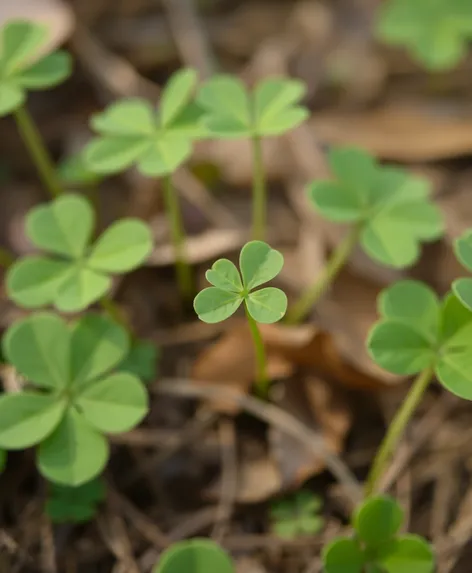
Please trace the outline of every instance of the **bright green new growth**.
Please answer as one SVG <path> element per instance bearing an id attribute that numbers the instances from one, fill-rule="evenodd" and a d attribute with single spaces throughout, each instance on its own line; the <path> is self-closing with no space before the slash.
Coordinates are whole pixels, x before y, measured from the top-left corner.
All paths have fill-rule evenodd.
<path id="1" fill-rule="evenodd" d="M 4 25 L 0 30 L 0 116 L 6 115 L 17 109 L 26 101 L 26 90 L 40 90 L 54 87 L 70 75 L 72 66 L 70 55 L 64 51 L 58 51 L 42 57 L 38 55 L 48 39 L 48 28 L 33 22 L 20 20 L 12 20 Z"/>
<path id="2" fill-rule="evenodd" d="M 420 537 L 415 535 L 398 535 L 404 516 L 402 510 L 395 500 L 386 496 L 378 496 L 366 500 L 358 508 L 353 517 L 354 536 L 335 539 L 323 549 L 322 559 L 325 573 L 408 573 L 433 573 L 435 565 L 434 556 L 428 543 Z"/>
<path id="3" fill-rule="evenodd" d="M 434 292 L 426 285 L 417 281 L 405 280 L 396 283 L 381 293 L 378 304 L 381 319 L 371 330 L 367 344 L 369 352 L 375 362 L 387 370 L 397 374 L 406 375 L 415 374 L 429 367 L 433 368 L 438 379 L 445 388 L 454 394 L 468 400 L 472 400 L 472 312 L 463 306 L 456 296 L 449 293 L 441 303 Z"/>
<path id="4" fill-rule="evenodd" d="M 201 110 L 191 101 L 197 82 L 197 73 L 190 69 L 183 69 L 173 75 L 163 91 L 159 105 L 156 109 L 146 100 L 135 98 L 123 99 L 112 104 L 104 111 L 92 117 L 92 128 L 100 135 L 88 144 L 85 151 L 85 161 L 90 169 L 99 174 L 110 174 L 120 172 L 134 165 L 143 175 L 153 177 L 169 175 L 188 159 L 192 151 L 192 140 L 204 135 L 204 130 L 201 125 Z"/>
<path id="5" fill-rule="evenodd" d="M 28 382 L 23 391 L 0 396 L 0 448 L 18 450 L 38 445 L 37 463 L 40 473 L 53 482 L 76 487 L 96 477 L 106 465 L 109 455 L 108 443 L 104 435 L 125 432 L 137 425 L 146 415 L 148 408 L 148 397 L 144 386 L 138 378 L 126 372 L 110 372 L 124 359 L 129 349 L 128 334 L 123 328 L 107 318 L 97 314 L 87 314 L 69 326 L 56 314 L 42 312 L 19 321 L 9 328 L 3 339 L 3 351 L 8 360 Z"/>
<path id="6" fill-rule="evenodd" d="M 460 238 L 456 240 L 454 246 L 455 254 L 460 263 L 468 270 L 472 272 L 472 229 L 464 233 Z M 472 278 L 461 278 L 455 280 L 452 284 L 452 289 L 454 293 L 466 307 L 472 310 Z"/>
<path id="7" fill-rule="evenodd" d="M 379 165 L 367 152 L 354 148 L 340 148 L 331 151 L 329 155 L 330 167 L 336 179 L 332 181 L 320 181 L 312 183 L 309 189 L 309 195 L 314 206 L 323 216 L 330 220 L 341 223 L 351 223 L 358 228 L 360 244 L 366 253 L 374 260 L 384 265 L 399 268 L 412 265 L 419 257 L 421 242 L 431 241 L 439 238 L 443 232 L 443 225 L 440 211 L 429 199 L 430 189 L 427 181 L 410 175 L 404 170 Z"/>
<path id="8" fill-rule="evenodd" d="M 94 225 L 94 212 L 88 201 L 80 195 L 66 194 L 50 203 L 33 208 L 28 214 L 26 221 L 26 232 L 32 243 L 37 247 L 44 250 L 47 254 L 24 257 L 9 268 L 6 283 L 8 295 L 15 303 L 26 308 L 36 308 L 51 304 L 62 312 L 74 312 L 82 310 L 102 297 L 112 286 L 111 274 L 130 272 L 144 262 L 152 250 L 152 237 L 148 226 L 140 220 L 129 218 L 116 221 L 90 246 Z"/>
<path id="9" fill-rule="evenodd" d="M 293 497 L 273 502 L 270 511 L 273 532 L 280 537 L 292 539 L 305 535 L 314 535 L 320 532 L 324 524 L 324 520 L 320 513 L 322 502 L 320 498 L 309 491 L 305 490 L 296 493 Z"/>
<path id="10" fill-rule="evenodd" d="M 45 507 L 45 511 L 53 523 L 84 523 L 93 519 L 96 515 L 99 504 L 105 499 L 106 493 L 106 488 L 105 484 L 101 478 L 97 478 L 77 487 L 71 487 L 50 483 L 48 490 L 48 497 Z"/>
<path id="11" fill-rule="evenodd" d="M 468 43 L 472 38 L 472 5 L 469 0 L 388 0 L 381 6 L 377 29 L 377 34 L 379 38 L 387 43 L 406 47 L 418 61 L 433 70 L 440 70 L 454 67 L 467 54 Z"/>
<path id="12" fill-rule="evenodd" d="M 231 561 L 227 554 L 214 542 L 208 539 L 196 539 L 186 540 L 175 543 L 163 553 L 158 564 L 153 568 L 153 573 L 236 573 Z"/>

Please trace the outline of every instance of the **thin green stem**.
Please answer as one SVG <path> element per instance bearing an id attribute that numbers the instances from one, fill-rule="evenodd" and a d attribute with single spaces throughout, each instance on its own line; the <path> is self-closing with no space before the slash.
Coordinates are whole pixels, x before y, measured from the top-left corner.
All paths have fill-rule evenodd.
<path id="1" fill-rule="evenodd" d="M 406 427 L 424 395 L 425 392 L 433 377 L 434 371 L 433 365 L 424 369 L 416 378 L 402 404 L 396 413 L 378 450 L 368 476 L 365 487 L 365 498 L 373 495 L 384 472 L 391 456 L 396 448 L 404 433 Z"/>
<path id="2" fill-rule="evenodd" d="M 19 132 L 34 162 L 43 184 L 51 196 L 55 197 L 61 194 L 63 190 L 54 165 L 40 134 L 34 122 L 26 108 L 21 106 L 13 112 Z"/>
<path id="3" fill-rule="evenodd" d="M 255 384 L 257 392 L 260 396 L 265 398 L 267 397 L 269 381 L 267 373 L 267 369 L 265 347 L 257 323 L 250 314 L 244 302 L 245 310 L 251 333 L 255 349 L 256 367 L 256 371 Z"/>
<path id="4" fill-rule="evenodd" d="M 301 322 L 316 303 L 329 287 L 336 277 L 348 259 L 358 241 L 360 230 L 358 226 L 354 226 L 343 241 L 337 247 L 334 251 L 320 274 L 313 283 L 309 286 L 292 307 L 287 315 L 286 322 L 290 324 L 297 324 Z"/>
<path id="5" fill-rule="evenodd" d="M 173 187 L 171 175 L 166 175 L 163 180 L 164 201 L 167 214 L 169 218 L 172 241 L 175 253 L 177 278 L 180 291 L 183 297 L 187 299 L 191 298 L 193 291 L 193 284 L 191 270 L 185 255 L 185 235 L 178 198 Z"/>
<path id="6" fill-rule="evenodd" d="M 266 232 L 267 193 L 264 169 L 262 149 L 262 139 L 255 134 L 252 138 L 253 152 L 253 182 L 252 205 L 253 211 L 252 236 L 254 240 L 264 240 Z"/>

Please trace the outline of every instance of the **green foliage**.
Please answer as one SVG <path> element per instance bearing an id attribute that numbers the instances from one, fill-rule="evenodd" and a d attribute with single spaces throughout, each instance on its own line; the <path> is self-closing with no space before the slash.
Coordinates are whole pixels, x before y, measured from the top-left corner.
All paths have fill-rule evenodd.
<path id="1" fill-rule="evenodd" d="M 365 252 L 376 261 L 388 266 L 399 268 L 411 265 L 418 259 L 420 242 L 434 240 L 440 237 L 443 231 L 443 225 L 439 209 L 429 199 L 429 184 L 424 180 L 412 176 L 398 168 L 381 166 L 366 152 L 353 148 L 339 148 L 331 151 L 328 158 L 336 181 L 319 181 L 312 183 L 309 189 L 309 196 L 315 208 L 327 219 L 341 223 L 350 223 L 358 226 L 360 231 L 360 243 Z"/>
<path id="2" fill-rule="evenodd" d="M 467 54 L 468 43 L 472 38 L 472 5 L 469 0 L 387 0 L 381 7 L 377 28 L 377 34 L 379 38 L 387 43 L 406 47 L 418 61 L 433 70 L 440 70 L 453 67 Z"/>
<path id="3" fill-rule="evenodd" d="M 135 375 L 143 381 L 148 382 L 155 380 L 157 373 L 157 369 L 159 357 L 159 351 L 157 347 L 153 342 L 145 340 L 133 340 L 129 351 L 126 357 L 118 368 L 122 371 L 128 372 Z"/>
<path id="4" fill-rule="evenodd" d="M 63 194 L 53 202 L 33 208 L 28 214 L 26 221 L 26 233 L 35 246 L 47 252 L 43 255 L 35 255 L 22 258 L 9 268 L 6 282 L 8 295 L 17 304 L 26 308 L 36 308 L 51 304 L 62 312 L 74 312 L 82 310 L 100 298 L 110 289 L 112 282 L 111 273 L 124 273 L 140 266 L 152 250 L 152 237 L 148 226 L 140 220 L 129 218 L 116 221 L 90 246 L 95 216 L 90 204 L 84 197 L 74 194 Z"/>
<path id="5" fill-rule="evenodd" d="M 0 29 L 0 117 L 9 114 L 24 103 L 27 90 L 38 90 L 51 88 L 59 84 L 71 74 L 71 59 L 68 53 L 59 51 L 38 58 L 38 53 L 47 42 L 48 34 L 47 27 L 25 20 L 11 20 Z"/>
<path id="6" fill-rule="evenodd" d="M 204 121 L 211 135 L 222 138 L 259 137 L 280 135 L 301 124 L 308 116 L 308 111 L 298 104 L 305 94 L 306 89 L 303 83 L 296 80 L 291 80 L 284 78 L 272 78 L 261 81 L 255 88 L 251 94 L 243 82 L 233 76 L 222 74 L 214 77 L 207 81 L 200 89 L 197 96 L 197 102 L 206 112 Z"/>
<path id="7" fill-rule="evenodd" d="M 472 400 L 472 371 L 470 367 L 470 359 L 472 355 L 472 312 L 463 306 L 456 296 L 449 293 L 441 303 L 434 292 L 425 284 L 410 280 L 404 280 L 396 283 L 381 293 L 378 304 L 381 320 L 374 325 L 368 338 L 368 350 L 373 359 L 382 367 L 391 372 L 404 375 L 415 374 L 428 367 L 433 367 L 436 375 L 443 386 L 451 392 L 465 399 Z"/>
<path id="8" fill-rule="evenodd" d="M 103 179 L 89 168 L 85 160 L 84 153 L 82 152 L 67 157 L 59 164 L 58 169 L 59 177 L 64 184 L 75 186 L 93 186 L 98 184 Z"/>
<path id="9" fill-rule="evenodd" d="M 70 326 L 55 314 L 42 312 L 19 321 L 9 328 L 3 339 L 3 350 L 10 363 L 30 382 L 22 392 L 0 395 L 0 448 L 16 450 L 39 445 L 37 461 L 40 472 L 52 482 L 76 487 L 96 477 L 107 463 L 109 452 L 108 443 L 103 435 L 128 431 L 139 423 L 147 413 L 148 399 L 145 388 L 138 378 L 126 372 L 109 372 L 123 360 L 129 349 L 129 340 L 126 331 L 108 318 L 88 313 Z"/>
<path id="10" fill-rule="evenodd" d="M 468 230 L 454 243 L 454 248 L 456 256 L 459 261 L 467 270 L 472 272 L 472 230 Z M 472 278 L 461 278 L 455 280 L 452 284 L 452 289 L 455 294 L 467 308 L 472 309 Z"/>
<path id="11" fill-rule="evenodd" d="M 154 568 L 153 573 L 236 573 L 231 561 L 227 554 L 214 542 L 208 539 L 196 539 L 186 540 L 175 543 L 163 553 L 158 564 Z"/>
<path id="12" fill-rule="evenodd" d="M 76 487 L 70 487 L 52 483 L 49 485 L 48 496 L 45 507 L 46 514 L 48 515 L 53 523 L 84 523 L 94 518 L 97 512 L 98 505 L 105 499 L 106 493 L 106 488 L 105 484 L 101 478 L 97 478 L 88 482 Z"/>
<path id="13" fill-rule="evenodd" d="M 280 537 L 287 538 L 296 538 L 303 535 L 314 535 L 320 532 L 324 525 L 324 521 L 323 517 L 319 515 L 322 505 L 321 499 L 310 491 L 304 490 L 297 493 L 290 498 L 277 501 L 272 504 L 270 512 L 273 532 Z"/>
<path id="14" fill-rule="evenodd" d="M 121 100 L 112 104 L 103 112 L 92 117 L 92 127 L 100 135 L 89 143 L 85 151 L 86 163 L 91 170 L 100 174 L 110 174 L 119 172 L 135 165 L 142 174 L 151 177 L 169 175 L 188 159 L 192 151 L 192 140 L 203 136 L 205 131 L 201 124 L 202 113 L 192 100 L 197 81 L 196 71 L 189 69 L 181 69 L 172 76 L 162 93 L 160 104 L 157 110 L 144 99 L 132 98 Z"/>
<path id="15" fill-rule="evenodd" d="M 432 551 L 428 543 L 420 537 L 415 535 L 398 535 L 404 517 L 403 512 L 395 500 L 386 496 L 379 496 L 368 499 L 361 504 L 353 518 L 353 526 L 356 534 L 351 538 L 337 538 L 324 548 L 322 557 L 325 573 L 363 573 L 367 572 L 378 573 L 433 573 L 435 565 Z"/>
<path id="16" fill-rule="evenodd" d="M 271 280 L 278 275 L 283 266 L 283 255 L 262 241 L 251 241 L 242 248 L 239 261 L 241 274 L 233 263 L 227 259 L 221 259 L 215 262 L 210 270 L 206 271 L 206 278 L 213 286 L 203 290 L 195 297 L 194 306 L 196 313 L 203 322 L 214 323 L 227 319 L 235 312 L 244 301 L 247 311 L 254 320 L 261 323 L 272 323 L 278 321 L 284 316 L 287 306 L 287 298 L 284 292 L 274 287 L 268 287 L 258 290 L 252 290 Z"/>
<path id="17" fill-rule="evenodd" d="M 7 460 L 7 454 L 6 450 L 0 448 L 0 472 L 1 474 L 4 470 L 6 466 Z"/>

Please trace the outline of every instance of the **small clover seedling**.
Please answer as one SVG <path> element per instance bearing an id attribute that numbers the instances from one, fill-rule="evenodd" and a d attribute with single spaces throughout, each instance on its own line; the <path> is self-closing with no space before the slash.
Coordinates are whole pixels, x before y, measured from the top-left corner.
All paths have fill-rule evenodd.
<path id="1" fill-rule="evenodd" d="M 325 573 L 433 573 L 435 565 L 432 551 L 428 543 L 420 537 L 415 535 L 398 535 L 404 518 L 403 513 L 396 501 L 386 496 L 379 496 L 367 500 L 359 506 L 353 517 L 354 537 L 336 539 L 324 548 L 322 557 Z"/>
<path id="2" fill-rule="evenodd" d="M 472 4 L 466 0 L 387 0 L 381 8 L 377 29 L 378 38 L 390 44 L 404 46 L 410 51 L 417 60 L 432 70 L 441 70 L 455 66 L 466 55 L 468 47 L 468 41 L 472 39 Z"/>
<path id="3" fill-rule="evenodd" d="M 45 250 L 47 254 L 24 257 L 9 268 L 7 278 L 7 291 L 11 299 L 24 308 L 35 308 L 52 304 L 60 311 L 71 312 L 82 310 L 100 298 L 110 289 L 112 282 L 111 274 L 127 272 L 140 266 L 152 250 L 152 237 L 148 226 L 140 220 L 128 218 L 116 221 L 103 233 L 93 245 L 89 245 L 94 226 L 94 213 L 88 201 L 78 194 L 62 195 L 51 203 L 33 208 L 27 215 L 26 224 L 27 235 L 35 246 Z"/>
<path id="4" fill-rule="evenodd" d="M 263 137 L 280 135 L 301 124 L 308 116 L 308 111 L 298 104 L 305 94 L 306 88 L 302 82 L 281 78 L 267 79 L 259 83 L 251 94 L 240 79 L 227 75 L 219 75 L 209 80 L 200 88 L 196 102 L 207 112 L 204 119 L 206 127 L 213 137 L 226 138 L 251 138 L 253 145 L 253 239 L 263 239 L 266 231 L 266 190 L 261 143 Z"/>
<path id="5" fill-rule="evenodd" d="M 460 238 L 455 241 L 454 248 L 456 256 L 459 261 L 467 270 L 472 272 L 472 230 L 467 230 Z M 455 280 L 452 285 L 452 289 L 455 294 L 467 308 L 472 309 L 472 278 L 461 278 Z"/>
<path id="6" fill-rule="evenodd" d="M 262 241 L 253 241 L 248 243 L 242 248 L 239 261 L 241 273 L 229 259 L 221 259 L 215 262 L 210 270 L 206 271 L 206 278 L 213 286 L 203 290 L 195 297 L 194 306 L 196 313 L 203 322 L 214 323 L 222 321 L 230 317 L 244 303 L 245 309 L 256 351 L 257 371 L 256 381 L 260 390 L 264 392 L 267 384 L 266 361 L 264 345 L 256 322 L 268 324 L 273 323 L 283 318 L 287 307 L 287 298 L 284 292 L 277 288 L 269 287 L 258 290 L 253 290 L 276 277 L 283 267 L 283 255 Z"/>
<path id="7" fill-rule="evenodd" d="M 309 491 L 301 491 L 296 493 L 293 497 L 273 502 L 270 512 L 273 532 L 280 537 L 287 538 L 295 538 L 305 535 L 314 535 L 320 532 L 324 524 L 324 519 L 319 513 L 321 509 L 322 503 L 321 499 Z"/>
<path id="8" fill-rule="evenodd" d="M 439 209 L 429 199 L 429 185 L 427 181 L 410 175 L 402 169 L 381 166 L 366 152 L 353 148 L 339 148 L 331 151 L 329 155 L 330 167 L 337 180 L 331 181 L 318 181 L 311 184 L 308 193 L 314 208 L 327 219 L 339 223 L 351 223 L 351 232 L 335 251 L 320 277 L 303 294 L 290 313 L 290 320 L 295 323 L 301 320 L 334 279 L 348 258 L 354 247 L 359 243 L 365 252 L 375 261 L 389 267 L 400 268 L 412 265 L 420 255 L 420 243 L 438 239 L 443 232 L 443 223 Z"/>
<path id="9" fill-rule="evenodd" d="M 228 555 L 214 542 L 208 539 L 196 539 L 186 540 L 175 543 L 163 553 L 158 564 L 153 568 L 153 573 L 235 573 L 235 569 Z"/>
<path id="10" fill-rule="evenodd" d="M 106 485 L 100 477 L 76 487 L 70 487 L 52 483 L 49 485 L 48 498 L 45 507 L 45 511 L 53 523 L 84 523 L 93 519 L 97 512 L 98 505 L 105 499 L 106 493 Z"/>
<path id="11" fill-rule="evenodd" d="M 29 383 L 23 391 L 0 396 L 0 447 L 9 450 L 17 450 L 39 445 L 37 463 L 40 472 L 50 481 L 69 486 L 78 486 L 97 476 L 107 463 L 109 452 L 108 443 L 104 435 L 128 431 L 143 419 L 148 410 L 148 397 L 144 386 L 138 378 L 126 372 L 110 373 L 125 357 L 129 349 L 128 335 L 122 327 L 101 315 L 87 314 L 69 327 L 61 318 L 51 313 L 39 313 L 17 322 L 9 328 L 3 339 L 3 349 L 8 360 Z"/>

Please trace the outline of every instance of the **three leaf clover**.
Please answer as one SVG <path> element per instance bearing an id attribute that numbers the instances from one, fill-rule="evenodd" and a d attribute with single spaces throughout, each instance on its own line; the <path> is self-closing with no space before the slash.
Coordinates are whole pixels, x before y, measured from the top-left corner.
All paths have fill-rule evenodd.
<path id="1" fill-rule="evenodd" d="M 361 150 L 349 147 L 332 150 L 329 155 L 330 168 L 336 177 L 336 181 L 319 181 L 312 183 L 309 189 L 309 196 L 315 208 L 327 219 L 341 223 L 353 223 L 359 230 L 359 238 L 361 246 L 370 257 L 384 265 L 400 268 L 413 264 L 419 256 L 419 246 L 422 241 L 431 241 L 440 237 L 443 231 L 443 223 L 439 209 L 429 199 L 429 186 L 427 181 L 410 175 L 402 169 L 381 166 L 367 153 Z"/>
<path id="2" fill-rule="evenodd" d="M 432 69 L 447 69 L 457 64 L 467 53 L 467 43 L 472 37 L 472 4 L 466 0 L 413 0 L 387 0 L 381 9 L 377 27 L 377 32 L 380 39 L 394 45 L 403 45 L 410 50 L 416 59 Z"/>
<path id="3" fill-rule="evenodd" d="M 64 194 L 52 202 L 32 209 L 26 218 L 26 233 L 34 245 L 47 252 L 43 255 L 27 256 L 16 262 L 8 271 L 6 284 L 9 297 L 19 305 L 28 308 L 35 308 L 51 304 L 61 311 L 72 312 L 81 310 L 96 301 L 108 291 L 112 283 L 111 274 L 127 272 L 139 266 L 147 257 L 152 249 L 152 237 L 148 226 L 140 220 L 127 218 L 116 221 L 90 246 L 93 231 L 95 214 L 90 204 L 82 195 Z"/>
<path id="4" fill-rule="evenodd" d="M 181 69 L 173 75 L 164 89 L 157 110 L 146 100 L 135 98 L 124 99 L 110 105 L 105 111 L 94 116 L 91 122 L 93 129 L 100 135 L 87 145 L 85 152 L 85 160 L 90 169 L 101 174 L 116 173 L 135 165 L 142 174 L 148 176 L 160 176 L 169 175 L 192 154 L 192 140 L 205 134 L 201 122 L 202 111 L 191 101 L 197 80 L 197 73 L 191 69 Z"/>
<path id="5" fill-rule="evenodd" d="M 206 279 L 214 286 L 203 289 L 195 298 L 194 305 L 196 313 L 203 322 L 215 323 L 229 318 L 240 306 L 244 302 L 247 313 L 256 321 L 262 323 L 272 323 L 278 321 L 284 316 L 287 306 L 287 298 L 284 292 L 278 288 L 268 287 L 258 290 L 254 289 L 276 277 L 279 273 L 283 266 L 283 255 L 262 241 L 251 241 L 241 249 L 239 261 L 241 274 L 233 263 L 227 259 L 221 259 L 215 262 L 210 270 L 206 272 Z"/>
<path id="6" fill-rule="evenodd" d="M 300 124 L 308 117 L 308 111 L 298 104 L 305 94 L 306 88 L 302 82 L 281 78 L 271 78 L 261 81 L 251 94 L 242 81 L 232 76 L 223 74 L 214 77 L 202 85 L 197 96 L 197 102 L 206 112 L 204 120 L 206 126 L 213 135 L 227 138 L 275 136 L 286 132 Z"/>
<path id="7" fill-rule="evenodd" d="M 472 231 L 470 230 L 465 232 L 465 233 L 455 241 L 454 246 L 455 253 L 457 258 L 467 270 L 472 271 Z M 458 278 L 452 284 L 452 289 L 455 294 L 467 308 L 472 309 L 472 278 Z"/>
<path id="8" fill-rule="evenodd" d="M 428 542 L 416 535 L 398 535 L 404 516 L 402 510 L 396 501 L 386 496 L 378 496 L 367 500 L 359 507 L 353 518 L 353 526 L 356 534 L 351 538 L 344 537 L 336 539 L 324 548 L 322 557 L 325 573 L 362 573 L 366 571 L 378 573 L 432 573 L 434 569 L 434 556 Z"/>
<path id="9" fill-rule="evenodd" d="M 40 312 L 17 322 L 9 328 L 3 339 L 3 350 L 9 361 L 29 382 L 23 391 L 0 396 L 0 448 L 18 450 L 38 445 L 37 463 L 40 473 L 52 482 L 72 486 L 81 485 L 101 473 L 109 458 L 109 445 L 104 435 L 128 431 L 143 419 L 148 409 L 148 397 L 145 387 L 138 378 L 127 372 L 110 372 L 127 354 L 129 347 L 128 335 L 124 329 L 106 317 L 92 313 L 85 315 L 70 326 L 54 313 Z"/>
<path id="10" fill-rule="evenodd" d="M 291 498 L 278 501 L 273 503 L 270 512 L 273 532 L 280 537 L 289 538 L 295 538 L 301 535 L 314 535 L 320 532 L 324 524 L 324 519 L 319 513 L 321 509 L 322 503 L 320 498 L 309 491 L 299 491 Z"/>
<path id="11" fill-rule="evenodd" d="M 48 40 L 48 31 L 47 27 L 29 21 L 17 20 L 10 20 L 0 30 L 0 117 L 13 111 L 23 104 L 26 98 L 26 90 L 39 90 L 53 87 L 61 82 L 70 75 L 72 66 L 69 54 L 64 51 L 57 51 L 38 59 L 37 54 Z"/>
<path id="12" fill-rule="evenodd" d="M 171 545 L 162 555 L 159 562 L 153 570 L 153 573 L 182 573 L 186 572 L 199 573 L 235 573 L 235 569 L 230 559 L 223 549 L 216 543 L 208 539 L 203 539 L 195 538 L 188 540 L 180 541 Z"/>
<path id="13" fill-rule="evenodd" d="M 98 505 L 105 499 L 106 491 L 105 484 L 101 478 L 97 478 L 88 482 L 76 487 L 70 487 L 52 483 L 49 485 L 48 498 L 45 507 L 46 514 L 48 515 L 53 523 L 84 523 L 93 519 L 97 512 Z"/>
<path id="14" fill-rule="evenodd" d="M 472 312 L 463 306 L 455 295 L 449 293 L 442 302 L 428 286 L 418 281 L 403 280 L 382 291 L 377 305 L 382 319 L 372 328 L 367 341 L 368 351 L 375 362 L 387 370 L 397 374 L 408 375 L 417 373 L 428 367 L 432 367 L 440 383 L 452 393 L 465 399 L 472 400 L 472 371 L 470 367 L 470 358 L 472 354 Z"/>

